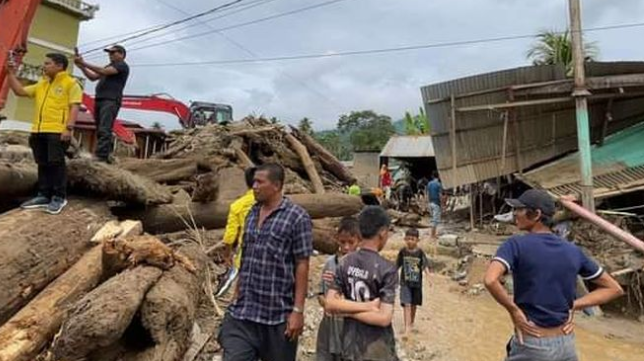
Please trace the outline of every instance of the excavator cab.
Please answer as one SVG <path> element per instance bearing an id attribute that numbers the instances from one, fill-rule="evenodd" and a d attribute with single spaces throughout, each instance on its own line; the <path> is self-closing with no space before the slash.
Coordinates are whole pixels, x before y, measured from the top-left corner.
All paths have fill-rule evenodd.
<path id="1" fill-rule="evenodd" d="M 197 126 L 202 126 L 208 124 L 226 124 L 232 121 L 232 109 L 231 105 L 204 102 L 191 102 L 190 109 L 191 123 Z"/>

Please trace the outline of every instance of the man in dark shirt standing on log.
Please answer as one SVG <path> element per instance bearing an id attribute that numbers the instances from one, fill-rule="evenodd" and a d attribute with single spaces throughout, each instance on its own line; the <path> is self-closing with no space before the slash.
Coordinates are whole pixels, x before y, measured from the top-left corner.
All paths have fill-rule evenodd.
<path id="1" fill-rule="evenodd" d="M 75 58 L 75 63 L 90 81 L 99 81 L 96 87 L 95 94 L 95 101 L 94 117 L 97 129 L 97 145 L 95 153 L 97 160 L 110 163 L 113 146 L 112 127 L 120 109 L 123 93 L 129 74 L 129 67 L 125 61 L 126 53 L 125 48 L 119 45 L 115 45 L 105 50 L 109 55 L 110 63 L 103 67 L 87 63 L 78 53 Z"/>

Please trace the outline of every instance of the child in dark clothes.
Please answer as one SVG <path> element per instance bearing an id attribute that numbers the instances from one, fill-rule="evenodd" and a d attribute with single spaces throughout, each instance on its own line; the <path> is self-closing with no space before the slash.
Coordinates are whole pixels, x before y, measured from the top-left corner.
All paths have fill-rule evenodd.
<path id="1" fill-rule="evenodd" d="M 406 247 L 400 250 L 397 259 L 397 268 L 401 269 L 400 278 L 400 298 L 401 304 L 404 310 L 404 323 L 403 334 L 405 337 L 413 327 L 415 320 L 417 306 L 422 306 L 423 270 L 429 279 L 429 262 L 424 252 L 418 247 L 419 235 L 418 229 L 411 228 L 406 231 L 405 237 Z"/>
<path id="2" fill-rule="evenodd" d="M 326 304 L 325 299 L 325 295 L 334 281 L 335 275 L 339 261 L 342 257 L 356 250 L 360 242 L 360 233 L 357 219 L 353 217 L 345 217 L 341 221 L 337 231 L 336 239 L 339 247 L 336 255 L 329 257 L 325 263 L 322 274 L 320 294 L 318 298 L 320 305 L 324 308 Z M 321 322 L 318 331 L 316 349 L 316 361 L 341 361 L 342 345 L 341 338 L 342 334 L 343 320 L 342 316 L 325 313 L 324 317 Z"/>

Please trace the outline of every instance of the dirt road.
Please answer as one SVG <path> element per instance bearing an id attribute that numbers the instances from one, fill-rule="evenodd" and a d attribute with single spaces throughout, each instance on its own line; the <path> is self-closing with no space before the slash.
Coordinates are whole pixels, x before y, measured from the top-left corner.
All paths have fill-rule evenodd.
<path id="1" fill-rule="evenodd" d="M 506 312 L 484 291 L 476 295 L 467 294 L 468 287 L 463 287 L 446 277 L 435 275 L 431 280 L 431 286 L 425 289 L 425 306 L 419 309 L 416 330 L 407 341 L 398 340 L 400 359 L 410 361 L 493 361 L 504 360 L 505 346 L 511 334 L 511 322 Z M 577 344 L 580 359 L 586 361 L 640 361 L 644 359 L 644 324 L 639 322 L 610 318 L 592 319 L 577 316 L 578 326 L 576 330 Z M 314 360 L 315 338 L 322 313 L 315 299 L 309 299 L 307 303 L 307 327 L 300 346 L 300 360 Z M 320 270 L 326 257 L 318 256 L 312 262 L 311 282 L 313 286 L 318 284 Z M 403 244 L 399 237 L 393 238 L 385 251 L 387 258 L 391 258 Z M 402 329 L 402 310 L 397 303 L 395 312 L 394 329 L 398 330 Z"/>

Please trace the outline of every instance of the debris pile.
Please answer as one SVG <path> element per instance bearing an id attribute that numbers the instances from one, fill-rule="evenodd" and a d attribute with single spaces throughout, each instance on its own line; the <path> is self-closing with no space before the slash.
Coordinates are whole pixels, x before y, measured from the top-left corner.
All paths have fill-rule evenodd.
<path id="1" fill-rule="evenodd" d="M 294 202 L 305 208 L 313 219 L 314 249 L 331 254 L 337 249 L 332 237 L 338 217 L 356 214 L 362 207 L 361 198 L 338 192 L 354 178 L 339 162 L 308 135 L 259 119 L 246 119 L 229 125 L 213 125 L 173 133 L 165 150 L 147 159 L 120 159 L 113 165 L 94 162 L 85 155 L 68 161 L 69 204 L 62 214 L 53 216 L 37 211 L 26 211 L 15 208 L 20 201 L 36 192 L 37 169 L 28 146 L 28 136 L 18 132 L 0 132 L 0 207 L 8 212 L 0 213 L 0 289 L 0 360 L 198 360 L 200 353 L 216 350 L 215 332 L 223 311 L 213 296 L 226 269 L 221 265 L 221 238 L 231 202 L 245 193 L 244 168 L 269 162 L 281 163 L 286 169 L 285 193 Z"/>

